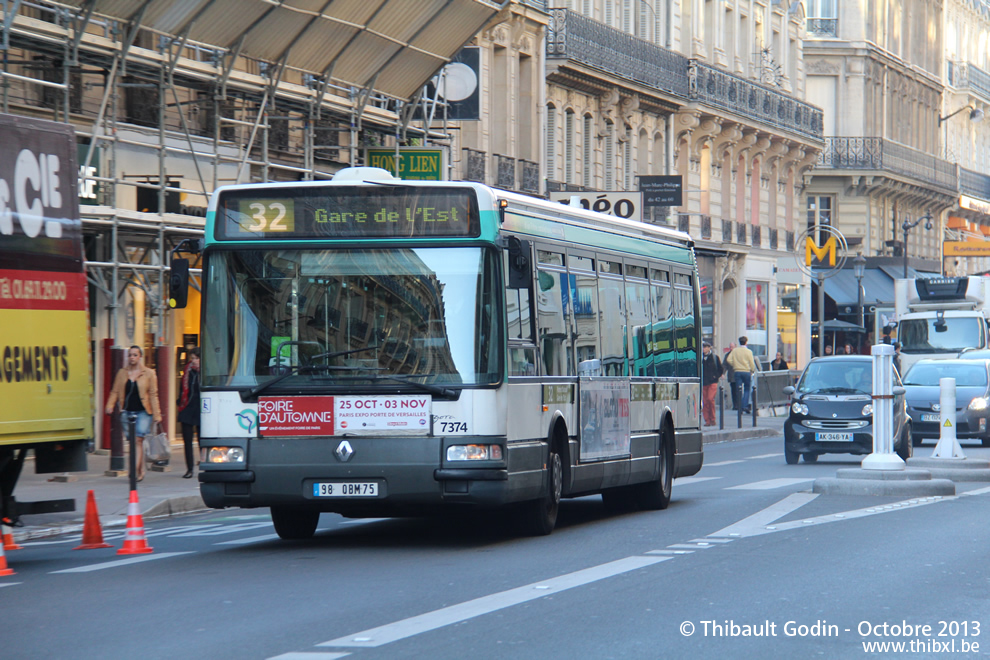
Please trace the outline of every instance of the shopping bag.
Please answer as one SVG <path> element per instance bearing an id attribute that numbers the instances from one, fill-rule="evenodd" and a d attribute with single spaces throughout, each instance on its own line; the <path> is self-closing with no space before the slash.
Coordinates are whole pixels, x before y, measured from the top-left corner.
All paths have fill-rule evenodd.
<path id="1" fill-rule="evenodd" d="M 170 445 L 168 435 L 159 427 L 157 432 L 146 437 L 144 444 L 145 456 L 148 461 L 168 461 L 170 458 Z"/>

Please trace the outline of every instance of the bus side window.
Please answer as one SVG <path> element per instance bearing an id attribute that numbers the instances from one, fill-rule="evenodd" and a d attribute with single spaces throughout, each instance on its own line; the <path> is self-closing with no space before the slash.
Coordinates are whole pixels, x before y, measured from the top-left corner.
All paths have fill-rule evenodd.
<path id="1" fill-rule="evenodd" d="M 509 347 L 509 376 L 537 376 L 537 365 L 536 351 L 535 347 L 517 347 Z"/>
<path id="2" fill-rule="evenodd" d="M 575 372 L 572 352 L 573 340 L 571 334 L 572 320 L 571 291 L 573 286 L 568 283 L 569 276 L 563 272 L 539 270 L 538 274 L 537 309 L 541 353 L 546 376 L 572 376 Z"/>
<path id="3" fill-rule="evenodd" d="M 508 336 L 509 340 L 517 339 L 533 341 L 531 311 L 530 288 L 514 288 L 507 285 L 505 290 Z M 510 254 L 507 249 L 503 254 L 503 264 L 508 274 L 510 266 Z"/>

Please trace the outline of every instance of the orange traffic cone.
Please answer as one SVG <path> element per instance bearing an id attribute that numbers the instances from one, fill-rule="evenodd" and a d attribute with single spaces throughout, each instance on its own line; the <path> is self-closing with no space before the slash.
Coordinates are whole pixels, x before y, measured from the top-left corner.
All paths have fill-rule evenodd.
<path id="1" fill-rule="evenodd" d="M 12 528 L 6 524 L 0 524 L 0 533 L 2 533 L 2 544 L 5 550 L 16 550 L 23 549 L 23 547 L 17 544 L 14 540 L 12 534 Z"/>
<path id="2" fill-rule="evenodd" d="M 113 546 L 104 542 L 93 489 L 88 491 L 83 533 L 82 544 L 73 549 L 86 549 L 109 548 Z"/>
<path id="3" fill-rule="evenodd" d="M 5 555 L 4 549 L 2 544 L 0 544 L 0 577 L 5 576 L 13 575 L 16 573 L 12 569 L 8 568 Z"/>
<path id="4" fill-rule="evenodd" d="M 128 509 L 128 516 L 123 547 L 117 551 L 117 555 L 126 554 L 141 554 L 150 553 L 154 550 L 147 545 L 143 524 L 143 520 L 140 512 L 138 494 L 136 490 L 131 490 Z"/>

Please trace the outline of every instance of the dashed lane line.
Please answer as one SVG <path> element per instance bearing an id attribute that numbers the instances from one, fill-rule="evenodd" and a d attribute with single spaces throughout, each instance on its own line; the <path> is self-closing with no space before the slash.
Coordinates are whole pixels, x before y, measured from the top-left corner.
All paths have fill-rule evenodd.
<path id="1" fill-rule="evenodd" d="M 814 481 L 814 477 L 806 478 L 780 478 L 761 481 L 729 487 L 725 489 L 748 490 L 768 490 L 792 486 L 798 484 Z"/>
<path id="2" fill-rule="evenodd" d="M 714 480 L 720 479 L 723 477 L 703 477 L 692 476 L 688 477 L 682 477 L 674 479 L 674 485 L 683 486 Z"/>
<path id="3" fill-rule="evenodd" d="M 747 457 L 746 461 L 747 460 L 755 460 L 762 459 L 779 457 L 783 455 L 782 451 L 777 453 L 772 453 L 754 456 Z"/>
<path id="4" fill-rule="evenodd" d="M 713 467 L 717 467 L 735 464 L 746 462 L 741 459 L 737 460 L 727 460 L 719 462 L 713 463 L 704 463 L 705 468 Z"/>
<path id="5" fill-rule="evenodd" d="M 351 654 L 347 652 L 290 652 L 267 659 L 270 660 L 336 660 Z"/>
<path id="6" fill-rule="evenodd" d="M 149 554 L 97 564 L 93 564 L 50 572 L 52 574 L 75 573 L 81 573 L 126 566 L 139 563 L 189 554 L 195 554 L 195 551 L 178 552 Z"/>
<path id="7" fill-rule="evenodd" d="M 664 557 L 631 556 L 622 559 L 581 570 L 550 579 L 482 597 L 476 599 L 317 644 L 320 647 L 347 647 L 366 648 L 377 647 L 506 608 L 618 575 L 650 566 L 668 559 Z"/>

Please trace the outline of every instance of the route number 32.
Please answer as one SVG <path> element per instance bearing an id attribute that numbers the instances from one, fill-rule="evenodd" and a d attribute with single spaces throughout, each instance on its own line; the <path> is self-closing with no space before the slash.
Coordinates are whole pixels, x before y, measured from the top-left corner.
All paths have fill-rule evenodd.
<path id="1" fill-rule="evenodd" d="M 254 233 L 277 232 L 293 232 L 294 216 L 291 201 L 253 201 L 243 205 L 242 212 L 249 216 L 254 222 L 243 227 L 246 231 Z"/>

